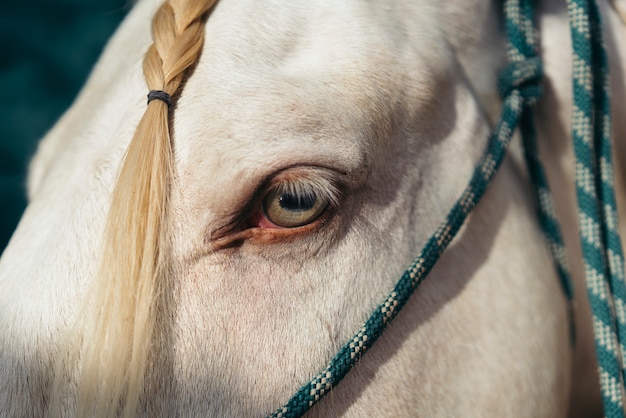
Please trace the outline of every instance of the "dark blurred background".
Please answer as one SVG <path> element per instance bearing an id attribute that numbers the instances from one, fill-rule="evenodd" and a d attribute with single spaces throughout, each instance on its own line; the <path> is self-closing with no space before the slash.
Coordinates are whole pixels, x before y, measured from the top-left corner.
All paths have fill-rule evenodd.
<path id="1" fill-rule="evenodd" d="M 0 253 L 3 251 L 26 205 L 25 177 L 28 161 L 36 149 L 36 144 L 72 102 L 84 82 L 107 41 L 131 7 L 130 0 L 0 0 Z"/>

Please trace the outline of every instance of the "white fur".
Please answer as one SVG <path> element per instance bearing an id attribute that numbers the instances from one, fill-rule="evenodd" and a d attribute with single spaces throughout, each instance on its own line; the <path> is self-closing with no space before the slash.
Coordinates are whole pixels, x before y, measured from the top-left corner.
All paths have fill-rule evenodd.
<path id="1" fill-rule="evenodd" d="M 146 416 L 250 416 L 271 413 L 324 366 L 381 301 L 459 196 L 483 147 L 497 111 L 496 76 L 504 58 L 496 1 L 455 1 L 319 2 L 223 0 L 209 17 L 202 58 L 184 87 L 174 113 L 175 181 L 171 197 L 172 259 L 176 276 L 170 325 L 159 331 L 157 359 L 149 374 L 143 404 Z M 539 107 L 539 132 L 577 280 L 579 341 L 574 353 L 569 346 L 566 304 L 538 226 L 523 167 L 515 157 L 509 157 L 468 223 L 402 313 L 342 383 L 311 412 L 320 416 L 491 416 L 546 417 L 598 414 L 592 343 L 577 246 L 569 142 L 569 54 L 565 12 L 556 1 L 544 1 L 541 23 L 548 89 L 545 101 Z M 39 416 L 44 413 L 57 344 L 71 326 L 93 276 L 109 198 L 118 165 L 145 105 L 146 88 L 140 73 L 141 58 L 150 42 L 148 21 L 158 3 L 148 0 L 140 2 L 114 37 L 76 103 L 42 142 L 32 165 L 29 183 L 30 204 L 0 264 L 0 405 L 7 416 Z M 252 238 L 238 246 L 215 250 L 211 233 L 229 224 L 259 191 L 258 186 L 276 173 L 316 166 L 342 191 L 337 210 L 322 226 L 304 235 L 269 243 Z M 623 45 L 623 29 L 612 9 L 604 7 L 610 40 L 616 113 L 623 109 L 626 50 Z M 616 117 L 616 133 L 626 130 L 623 118 Z M 71 393 L 64 412 L 74 409 Z"/>

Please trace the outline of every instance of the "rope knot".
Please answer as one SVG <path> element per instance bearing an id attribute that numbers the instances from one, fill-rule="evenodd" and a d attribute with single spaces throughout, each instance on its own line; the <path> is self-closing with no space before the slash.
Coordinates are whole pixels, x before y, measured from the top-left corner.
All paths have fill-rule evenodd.
<path id="1" fill-rule="evenodd" d="M 541 61 L 539 57 L 531 57 L 521 61 L 516 61 L 508 63 L 500 72 L 498 83 L 498 88 L 501 96 L 504 100 L 513 90 L 518 90 L 527 105 L 533 105 L 543 95 L 543 89 L 541 85 L 541 81 L 543 74 Z"/>

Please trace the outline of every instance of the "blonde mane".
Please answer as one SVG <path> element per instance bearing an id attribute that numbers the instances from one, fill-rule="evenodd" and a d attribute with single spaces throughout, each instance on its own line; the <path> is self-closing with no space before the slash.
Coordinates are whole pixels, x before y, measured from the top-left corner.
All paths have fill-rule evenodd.
<path id="1" fill-rule="evenodd" d="M 77 391 L 77 416 L 135 416 L 144 387 L 144 377 L 147 370 L 155 328 L 155 306 L 166 287 L 168 263 L 167 258 L 168 238 L 166 222 L 173 155 L 171 143 L 168 104 L 161 100 L 152 100 L 148 105 L 130 143 L 114 189 L 103 241 L 102 257 L 96 280 L 72 337 L 82 341 L 78 371 L 80 375 Z M 177 95 L 190 67 L 197 63 L 203 43 L 205 17 L 216 0 L 168 0 L 159 7 L 152 20 L 153 43 L 144 57 L 143 68 L 148 90 L 161 90 L 172 96 Z M 60 410 L 63 377 L 57 363 L 57 369 L 50 409 L 52 414 Z"/>

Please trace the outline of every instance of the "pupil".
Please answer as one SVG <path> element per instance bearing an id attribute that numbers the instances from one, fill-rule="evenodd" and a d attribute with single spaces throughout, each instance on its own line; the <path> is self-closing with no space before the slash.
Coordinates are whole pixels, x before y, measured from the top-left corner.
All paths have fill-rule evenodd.
<path id="1" fill-rule="evenodd" d="M 311 209 L 315 206 L 316 200 L 316 196 L 312 195 L 308 195 L 300 196 L 286 193 L 279 196 L 279 201 L 281 208 L 291 211 L 307 211 Z"/>

